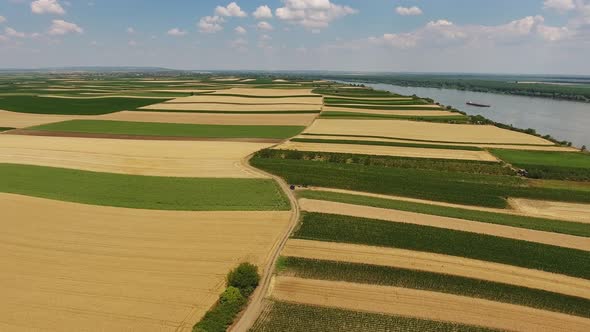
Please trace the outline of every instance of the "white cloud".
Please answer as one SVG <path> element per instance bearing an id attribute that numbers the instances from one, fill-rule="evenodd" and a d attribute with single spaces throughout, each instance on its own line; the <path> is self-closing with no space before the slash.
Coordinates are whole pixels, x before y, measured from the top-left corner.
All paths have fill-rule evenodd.
<path id="1" fill-rule="evenodd" d="M 400 15 L 405 16 L 414 16 L 423 14 L 422 10 L 419 7 L 415 6 L 409 7 L 404 7 L 400 6 L 396 8 L 396 12 Z"/>
<path id="2" fill-rule="evenodd" d="M 134 34 L 136 32 L 134 28 L 132 27 L 128 27 L 126 30 L 127 33 L 130 34 Z"/>
<path id="3" fill-rule="evenodd" d="M 562 13 L 572 10 L 576 8 L 576 3 L 575 5 L 574 0 L 545 0 L 543 8 L 548 9 L 555 10 Z"/>
<path id="4" fill-rule="evenodd" d="M 573 35 L 570 30 L 566 27 L 552 27 L 548 26 L 540 25 L 537 29 L 542 38 L 548 41 L 553 42 L 563 40 L 568 38 Z"/>
<path id="5" fill-rule="evenodd" d="M 234 30 L 237 34 L 241 34 L 242 35 L 247 33 L 247 31 L 244 27 L 240 26 L 239 26 L 234 29 Z"/>
<path id="6" fill-rule="evenodd" d="M 50 28 L 48 33 L 51 35 L 64 35 L 70 33 L 76 33 L 80 34 L 84 32 L 84 30 L 76 24 L 74 23 L 67 22 L 63 20 L 53 20 Z"/>
<path id="7" fill-rule="evenodd" d="M 249 44 L 247 40 L 243 38 L 238 38 L 230 42 L 229 46 L 234 49 L 238 50 L 240 52 L 244 52 L 248 51 L 248 44 Z"/>
<path id="8" fill-rule="evenodd" d="M 26 36 L 26 34 L 22 32 L 19 32 L 14 29 L 10 27 L 6 27 L 4 31 L 5 31 L 5 35 L 8 37 L 19 38 L 25 38 Z"/>
<path id="9" fill-rule="evenodd" d="M 167 34 L 171 36 L 177 36 L 175 37 L 185 36 L 188 32 L 184 30 L 182 30 L 178 28 L 174 28 L 169 30 L 168 30 Z"/>
<path id="10" fill-rule="evenodd" d="M 31 3 L 31 9 L 33 13 L 38 14 L 53 14 L 64 15 L 65 11 L 62 7 L 57 0 L 36 0 Z"/>
<path id="11" fill-rule="evenodd" d="M 225 22 L 225 21 L 222 17 L 218 16 L 208 16 L 201 18 L 198 24 L 198 25 L 200 32 L 205 33 L 214 33 L 223 30 L 223 26 L 221 24 Z"/>
<path id="12" fill-rule="evenodd" d="M 6 22 L 6 18 L 5 17 L 0 15 L 0 23 L 2 23 Z"/>
<path id="13" fill-rule="evenodd" d="M 268 19 L 273 17 L 272 11 L 269 6 L 265 5 L 261 6 L 259 6 L 255 12 L 254 11 L 253 16 L 257 19 Z"/>
<path id="14" fill-rule="evenodd" d="M 272 40 L 272 37 L 266 34 L 265 34 L 261 36 L 260 35 L 259 39 L 264 41 L 268 41 Z"/>
<path id="15" fill-rule="evenodd" d="M 358 11 L 348 6 L 337 5 L 328 0 L 283 0 L 284 7 L 278 8 L 275 13 L 278 18 L 287 22 L 300 25 L 310 30 L 315 30 L 329 26 L 330 23 L 336 19 L 358 13 Z"/>
<path id="16" fill-rule="evenodd" d="M 217 6 L 215 10 L 215 14 L 219 16 L 234 17 L 246 17 L 247 13 L 245 12 L 238 6 L 236 2 L 232 2 L 225 7 L 221 6 Z"/>
<path id="17" fill-rule="evenodd" d="M 273 26 L 269 23 L 265 21 L 262 21 L 257 24 L 257 28 L 261 30 L 269 31 L 273 30 Z"/>

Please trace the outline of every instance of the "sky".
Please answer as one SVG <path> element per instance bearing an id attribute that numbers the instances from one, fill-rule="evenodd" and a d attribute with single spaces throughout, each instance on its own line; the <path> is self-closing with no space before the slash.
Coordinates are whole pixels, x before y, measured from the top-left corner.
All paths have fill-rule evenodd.
<path id="1" fill-rule="evenodd" d="M 590 0 L 236 0 L 4 0 L 0 0 L 0 68 L 32 68 L 78 66 L 151 66 L 196 70 L 319 70 L 405 72 L 515 73 L 530 74 L 590 74 Z"/>

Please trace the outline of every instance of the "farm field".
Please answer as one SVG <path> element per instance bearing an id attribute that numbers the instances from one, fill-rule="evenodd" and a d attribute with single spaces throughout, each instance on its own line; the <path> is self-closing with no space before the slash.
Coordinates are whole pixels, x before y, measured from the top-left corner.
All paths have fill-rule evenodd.
<path id="1" fill-rule="evenodd" d="M 511 144 L 552 145 L 552 143 L 540 138 L 491 126 L 452 124 L 431 123 L 393 120 L 351 120 L 329 119 L 318 119 L 304 133 L 309 134 L 358 136 L 378 136 L 407 139 L 426 142 L 461 143 L 484 143 Z"/>
<path id="2" fill-rule="evenodd" d="M 486 151 L 447 150 L 443 149 L 414 148 L 408 147 L 376 146 L 345 144 L 316 143 L 296 142 L 290 141 L 273 148 L 276 149 L 306 151 L 360 154 L 407 157 L 420 158 L 435 158 L 461 160 L 466 160 L 489 161 L 494 162 L 498 160 L 495 157 Z"/>
<path id="3" fill-rule="evenodd" d="M 46 114 L 81 115 L 96 115 L 131 109 L 135 109 L 139 107 L 165 101 L 165 99 L 120 98 L 120 97 L 93 99 L 76 99 L 54 98 L 31 96 L 3 96 L 0 99 L 0 110 L 25 113 Z"/>
<path id="4" fill-rule="evenodd" d="M 244 178 L 266 178 L 266 177 L 243 166 L 240 161 L 251 153 L 271 145 L 267 143 L 205 141 L 188 141 L 122 140 L 85 138 L 49 137 L 22 135 L 0 135 L 0 163 L 9 163 L 68 168 L 90 171 L 138 175 L 147 175 L 173 177 Z M 112 146 L 118 146 L 115 151 Z"/>
<path id="5" fill-rule="evenodd" d="M 4 208 L 1 263 L 15 268 L 0 273 L 0 289 L 7 299 L 0 307 L 0 329 L 190 331 L 195 326 L 215 326 L 232 331 L 385 331 L 408 330 L 466 331 L 562 329 L 587 331 L 590 320 L 588 185 L 584 181 L 586 155 L 571 147 L 521 130 L 466 115 L 426 97 L 408 96 L 320 80 L 257 74 L 199 74 L 189 72 L 153 74 L 4 74 L 0 81 L 0 127 L 19 128 L 0 133 L 0 207 Z M 250 263 L 259 270 L 258 287 L 252 292 L 233 288 L 228 273 L 242 263 Z M 228 299 L 241 305 L 225 318 Z"/>
<path id="6" fill-rule="evenodd" d="M 144 176 L 121 174 L 92 172 L 72 169 L 1 163 L 0 168 L 1 192 L 96 205 L 161 210 L 185 210 L 250 211 L 289 210 L 288 200 L 275 182 L 270 179 L 240 178 L 195 178 Z"/>
<path id="7" fill-rule="evenodd" d="M 290 277 L 277 277 L 274 284 L 272 298 L 279 301 L 286 301 L 308 305 L 326 306 L 359 311 L 416 317 L 422 319 L 449 321 L 470 325 L 476 325 L 499 329 L 525 330 L 552 329 L 557 330 L 565 328 L 571 331 L 586 331 L 590 325 L 590 319 L 514 305 L 467 297 L 434 292 L 408 289 L 404 288 L 361 284 L 333 281 L 316 280 Z M 392 297 L 400 300 L 394 302 L 390 301 Z"/>
<path id="8" fill-rule="evenodd" d="M 92 206 L 0 193 L 0 206 L 4 214 L 0 222 L 4 230 L 0 236 L 2 251 L 0 261 L 3 266 L 11 266 L 0 273 L 0 290 L 3 296 L 0 312 L 4 330 L 89 330 L 116 331 L 127 330 L 162 331 L 187 330 L 209 309 L 223 289 L 225 273 L 243 260 L 263 266 L 271 249 L 285 230 L 290 216 L 290 212 L 185 212 L 142 210 Z"/>
<path id="9" fill-rule="evenodd" d="M 296 239 L 290 239 L 282 253 L 284 258 L 292 257 L 313 260 L 360 264 L 367 264 L 375 266 L 389 267 L 414 271 L 431 272 L 433 277 L 440 273 L 440 278 L 447 276 L 455 276 L 529 288 L 586 299 L 590 299 L 590 281 L 547 272 L 485 261 L 447 255 L 393 248 L 331 242 Z M 289 274 L 286 262 L 281 262 L 281 273 Z M 329 278 L 339 278 L 337 274 Z M 444 283 L 440 283 L 439 287 L 444 287 Z M 342 271 L 339 276 L 348 272 Z M 385 273 L 382 278 L 389 277 Z M 410 279 L 405 279 L 409 282 L 414 282 Z M 502 292 L 496 296 L 503 296 Z"/>
<path id="10" fill-rule="evenodd" d="M 428 215 L 419 213 L 400 211 L 352 204 L 333 202 L 328 202 L 320 200 L 300 199 L 299 202 L 300 207 L 303 211 L 317 213 L 325 213 L 386 221 L 397 223 L 411 224 L 481 234 L 545 244 L 556 246 L 576 249 L 590 251 L 590 241 L 587 237 L 558 234 L 551 232 L 540 231 L 501 225 L 471 221 L 463 219 Z"/>
<path id="11" fill-rule="evenodd" d="M 337 332 L 342 331 L 361 332 L 370 331 L 383 332 L 417 330 L 456 331 L 457 332 L 489 332 L 494 330 L 481 327 L 469 326 L 453 323 L 418 319 L 414 318 L 348 310 L 326 307 L 314 306 L 276 301 L 266 301 L 261 316 L 252 329 L 253 332 L 269 332 L 274 331 L 297 332 L 303 331 L 318 332 Z"/>
<path id="12" fill-rule="evenodd" d="M 61 122 L 43 125 L 27 128 L 29 130 L 38 131 L 80 133 L 118 135 L 153 136 L 183 137 L 204 138 L 222 138 L 226 139 L 237 138 L 254 138 L 283 139 L 297 135 L 305 128 L 301 126 L 294 126 L 226 125 L 194 124 L 166 123 L 136 122 L 103 120 L 71 120 L 69 121 Z"/>

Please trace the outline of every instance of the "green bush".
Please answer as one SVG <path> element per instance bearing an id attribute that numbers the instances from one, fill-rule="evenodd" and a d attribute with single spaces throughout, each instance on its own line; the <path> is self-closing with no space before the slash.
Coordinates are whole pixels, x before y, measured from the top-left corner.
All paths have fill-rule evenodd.
<path id="1" fill-rule="evenodd" d="M 249 263 L 242 263 L 235 269 L 229 272 L 227 279 L 227 287 L 233 287 L 238 288 L 245 297 L 249 297 L 250 295 L 258 285 L 260 280 L 260 275 L 259 275 L 257 266 Z"/>
<path id="2" fill-rule="evenodd" d="M 227 329 L 233 322 L 236 316 L 242 309 L 246 303 L 246 298 L 241 294 L 239 289 L 234 287 L 228 287 L 221 296 L 216 306 L 205 314 L 202 320 L 193 327 L 193 332 L 225 332 Z"/>

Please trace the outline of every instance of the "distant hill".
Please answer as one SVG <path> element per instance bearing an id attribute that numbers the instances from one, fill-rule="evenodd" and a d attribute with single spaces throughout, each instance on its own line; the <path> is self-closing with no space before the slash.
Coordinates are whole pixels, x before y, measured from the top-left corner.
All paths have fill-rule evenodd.
<path id="1" fill-rule="evenodd" d="M 81 66 L 78 67 L 59 67 L 41 68 L 19 69 L 0 69 L 0 73 L 10 73 L 33 72 L 52 73 L 50 72 L 64 73 L 79 72 L 102 73 L 119 73 L 140 72 L 144 73 L 173 72 L 183 72 L 178 70 L 160 67 L 112 67 L 90 66 L 87 67 Z"/>

